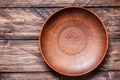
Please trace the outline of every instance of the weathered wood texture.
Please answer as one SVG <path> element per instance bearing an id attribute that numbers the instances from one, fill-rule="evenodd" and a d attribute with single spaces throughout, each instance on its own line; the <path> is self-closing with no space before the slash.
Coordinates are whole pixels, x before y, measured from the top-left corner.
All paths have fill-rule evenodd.
<path id="1" fill-rule="evenodd" d="M 4 7 L 5 8 L 0 8 L 0 73 L 0 80 L 120 80 L 120 0 L 0 0 L 0 7 Z M 57 10 L 65 6 L 81 6 L 90 7 L 87 9 L 91 9 L 97 14 L 98 14 L 105 24 L 106 27 L 108 31 L 109 37 L 109 48 L 106 56 L 104 60 L 100 66 L 94 71 L 93 72 L 81 77 L 67 77 L 54 72 L 46 65 L 41 57 L 39 49 L 38 42 L 39 30 L 41 29 L 42 25 L 46 18 L 56 10 Z M 9 8 L 9 7 L 13 7 L 14 8 Z M 37 7 L 41 7 L 42 8 L 37 8 Z"/>
<path id="2" fill-rule="evenodd" d="M 0 53 L 0 72 L 37 72 L 50 71 L 52 70 L 48 68 L 45 64 L 42 58 L 41 57 L 38 44 L 38 40 L 0 40 L 0 50 L 1 48 Z M 98 70 L 107 71 L 114 70 L 118 70 L 119 72 L 120 68 L 120 39 L 114 39 L 109 41 L 109 49 L 106 57 L 102 64 L 96 69 Z"/>
<path id="3" fill-rule="evenodd" d="M 96 71 L 93 72 L 83 76 L 73 77 L 69 77 L 61 75 L 57 74 L 59 73 L 54 72 L 50 72 L 36 73 L 38 72 L 34 73 L 0 73 L 0 80 L 119 80 L 120 78 L 120 72 L 94 72 Z"/>
<path id="4" fill-rule="evenodd" d="M 50 72 L 46 72 L 42 73 L 0 73 L 0 80 L 59 80 L 58 74 Z"/>
<path id="5" fill-rule="evenodd" d="M 75 6 L 85 6 L 89 7 L 90 6 L 95 6 L 93 7 L 98 6 L 120 6 L 120 0 L 0 0 L 0 7 L 57 7 L 70 6 L 74 5 Z"/>
<path id="6" fill-rule="evenodd" d="M 92 72 L 84 76 L 80 77 L 71 77 L 61 76 L 60 80 L 120 80 L 120 72 L 114 71 L 116 72 Z"/>
<path id="7" fill-rule="evenodd" d="M 120 80 L 120 71 L 118 72 L 111 72 L 107 73 L 109 74 L 109 79 L 112 80 Z"/>
<path id="8" fill-rule="evenodd" d="M 59 8 L 48 8 L 50 9 L 46 8 L 9 8 L 11 9 L 6 8 L 4 9 L 0 9 L 0 39 L 29 39 L 27 40 L 32 39 L 38 39 L 40 28 L 41 30 L 42 25 L 46 18 L 56 10 L 61 9 Z M 120 8 L 89 8 L 91 9 L 97 14 L 98 14 L 103 21 L 104 22 L 109 34 L 109 38 L 110 38 L 114 39 L 112 38 L 120 39 Z"/>
<path id="9" fill-rule="evenodd" d="M 108 74 L 107 72 L 92 72 L 91 74 L 80 77 L 70 77 L 62 76 L 54 72 L 46 72 L 44 73 L 2 73 L 0 74 L 1 80 L 9 80 L 7 79 L 12 80 L 108 80 L 109 79 Z"/>
<path id="10" fill-rule="evenodd" d="M 109 80 L 109 77 L 108 72 L 92 72 L 83 76 L 73 77 L 62 76 L 61 75 L 60 80 Z"/>

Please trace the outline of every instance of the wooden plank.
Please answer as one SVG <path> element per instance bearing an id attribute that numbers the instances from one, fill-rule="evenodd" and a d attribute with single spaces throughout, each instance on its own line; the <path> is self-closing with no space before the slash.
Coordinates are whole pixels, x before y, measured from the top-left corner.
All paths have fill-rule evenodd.
<path id="1" fill-rule="evenodd" d="M 83 76 L 74 77 L 70 77 L 58 74 L 59 73 L 53 72 L 47 72 L 37 73 L 39 72 L 33 73 L 0 73 L 0 79 L 3 80 L 119 80 L 120 78 L 120 72 L 114 72 L 116 71 L 112 72 L 99 72 L 93 71 L 95 72 L 92 72 Z"/>
<path id="2" fill-rule="evenodd" d="M 45 72 L 41 73 L 1 73 L 0 75 L 0 79 L 3 80 L 109 80 L 108 72 L 93 72 L 89 74 L 83 76 L 73 77 L 69 77 L 61 75 L 55 72 Z"/>
<path id="3" fill-rule="evenodd" d="M 108 75 L 109 73 L 110 80 L 120 80 L 120 72 L 109 72 Z"/>
<path id="4" fill-rule="evenodd" d="M 4 9 L 0 9 L 0 39 L 38 39 L 40 28 L 41 30 L 42 25 L 46 18 L 56 10 L 61 9 L 59 8 L 8 8 L 10 9 L 6 8 Z M 120 8 L 87 8 L 92 10 L 97 14 L 98 14 L 103 21 L 104 22 L 109 34 L 109 38 L 118 38 L 119 40 L 120 36 Z"/>
<path id="5" fill-rule="evenodd" d="M 46 12 L 44 12 L 44 10 L 40 8 L 41 12 L 40 10 L 41 13 L 40 14 L 36 12 L 36 10 L 32 8 L 33 9 L 29 8 L 31 9 L 26 8 L 28 9 L 24 8 L 26 9 L 21 8 L 13 9 L 15 8 L 9 9 L 5 8 L 7 9 L 0 9 L 0 26 L 1 24 L 0 29 L 0 39 L 38 39 L 39 31 L 44 20 L 42 15 L 44 14 L 44 16 L 48 16 L 48 13 Z M 49 10 L 52 12 L 55 9 L 57 8 L 53 8 Z"/>
<path id="6" fill-rule="evenodd" d="M 37 72 L 35 71 L 39 72 L 50 71 L 52 70 L 46 65 L 41 57 L 38 44 L 38 40 L 0 40 L 0 72 Z M 102 64 L 96 69 L 99 70 L 105 71 L 116 70 L 120 70 L 120 39 L 113 39 L 115 40 L 110 40 L 109 43 L 109 49 L 107 53 L 106 57 Z"/>
<path id="7" fill-rule="evenodd" d="M 111 71 L 109 72 L 92 72 L 88 74 L 83 76 L 73 77 L 61 76 L 61 79 L 59 80 L 120 80 L 120 72 L 116 71 L 112 72 Z"/>
<path id="8" fill-rule="evenodd" d="M 83 76 L 74 77 L 62 76 L 61 75 L 61 79 L 59 80 L 109 80 L 109 77 L 107 72 L 94 72 L 96 71 L 89 73 Z"/>
<path id="9" fill-rule="evenodd" d="M 0 55 L 0 72 L 8 72 L 6 71 L 10 72 L 8 71 L 13 72 L 20 72 L 24 71 L 22 72 L 27 71 L 25 72 L 30 71 L 28 72 L 35 71 L 50 71 L 50 70 L 43 61 L 43 59 L 41 57 L 38 46 L 38 42 L 37 40 L 33 41 L 29 40 L 29 41 L 24 40 L 22 41 L 17 40 L 19 41 L 14 40 L 12 41 L 4 41 L 4 40 L 2 41 L 1 39 L 0 44 L 0 50 L 1 48 L 0 52 L 1 50 Z"/>
<path id="10" fill-rule="evenodd" d="M 59 74 L 55 72 L 48 72 L 36 73 L 38 72 L 34 73 L 0 73 L 0 79 L 3 80 L 119 80 L 120 78 L 120 72 L 114 72 L 116 71 L 112 72 L 99 72 L 93 71 L 95 72 L 92 72 L 83 76 L 73 77 L 64 76 Z"/>
<path id="11" fill-rule="evenodd" d="M 100 1 L 96 0 L 0 0 L 0 7 L 32 7 L 30 6 L 35 7 L 57 7 L 70 6 L 74 6 L 72 5 L 77 6 L 120 6 L 120 1 L 118 0 L 98 0 Z"/>
<path id="12" fill-rule="evenodd" d="M 47 72 L 43 73 L 0 73 L 0 80 L 59 80 L 58 74 L 50 72 Z"/>

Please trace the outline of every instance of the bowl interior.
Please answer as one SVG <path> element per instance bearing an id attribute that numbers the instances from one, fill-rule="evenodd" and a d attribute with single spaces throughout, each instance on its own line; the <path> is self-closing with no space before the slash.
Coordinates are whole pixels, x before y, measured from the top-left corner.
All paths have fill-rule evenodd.
<path id="1" fill-rule="evenodd" d="M 91 12 L 85 9 L 81 8 L 66 8 L 57 12 L 50 17 L 46 22 L 43 27 L 40 38 L 40 43 L 42 55 L 47 64 L 53 69 L 58 72 L 62 74 L 69 75 L 79 75 L 84 74 L 92 70 L 98 66 L 104 57 L 106 52 L 107 40 L 106 32 L 104 27 L 102 23 L 99 19 L 98 17 L 97 17 Z"/>

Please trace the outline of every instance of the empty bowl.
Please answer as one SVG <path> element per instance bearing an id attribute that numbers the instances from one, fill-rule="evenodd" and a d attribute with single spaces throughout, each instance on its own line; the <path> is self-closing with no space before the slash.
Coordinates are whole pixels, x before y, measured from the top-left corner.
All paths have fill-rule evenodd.
<path id="1" fill-rule="evenodd" d="M 104 58 L 107 51 L 108 45 L 108 36 L 107 32 L 103 23 L 97 15 L 91 11 L 85 8 L 77 7 L 68 7 L 59 10 L 52 14 L 45 22 L 42 27 L 42 30 L 40 31 L 39 42 L 41 54 L 46 63 L 54 70 L 59 73 L 64 75 L 71 76 L 79 76 L 87 73 L 93 70 L 101 63 Z"/>

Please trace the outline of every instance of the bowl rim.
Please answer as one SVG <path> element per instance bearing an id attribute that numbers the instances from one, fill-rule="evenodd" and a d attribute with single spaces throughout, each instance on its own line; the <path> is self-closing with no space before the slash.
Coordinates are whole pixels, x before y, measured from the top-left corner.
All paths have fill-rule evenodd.
<path id="1" fill-rule="evenodd" d="M 40 53 L 44 61 L 50 68 L 59 73 L 66 76 L 79 76 L 84 75 L 92 71 L 98 67 L 101 63 L 105 57 L 106 53 L 107 55 L 108 45 L 108 33 L 106 28 L 102 20 L 96 13 L 91 10 L 81 6 L 68 6 L 70 7 L 65 7 L 54 11 L 51 15 L 49 15 L 43 23 L 41 30 L 40 28 L 39 39 L 39 47 Z M 86 71 L 82 73 L 79 73 L 75 74 L 77 73 L 73 74 L 75 73 L 68 74 L 70 73 L 65 73 L 58 70 L 48 62 L 49 61 L 45 58 L 42 48 L 41 40 L 42 34 L 43 29 L 48 20 L 55 14 L 60 11 L 65 9 L 69 9 L 70 8 L 75 8 L 82 9 L 91 13 L 96 17 L 97 17 L 100 22 L 101 23 L 103 28 L 105 32 L 106 40 L 105 50 L 102 57 L 101 58 L 97 63 L 97 64 L 93 66 L 95 67 L 93 67 L 87 71 Z"/>

